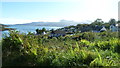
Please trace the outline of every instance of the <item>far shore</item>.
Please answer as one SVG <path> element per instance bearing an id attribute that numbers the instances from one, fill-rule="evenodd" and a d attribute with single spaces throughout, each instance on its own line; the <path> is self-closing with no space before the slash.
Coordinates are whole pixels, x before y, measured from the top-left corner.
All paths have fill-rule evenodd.
<path id="1" fill-rule="evenodd" d="M 9 27 L 8 25 L 0 24 L 0 31 L 12 30 L 16 30 L 13 28 L 6 28 Z"/>
<path id="2" fill-rule="evenodd" d="M 16 30 L 12 28 L 3 28 L 1 29 L 0 30 L 1 31 L 12 30 Z"/>

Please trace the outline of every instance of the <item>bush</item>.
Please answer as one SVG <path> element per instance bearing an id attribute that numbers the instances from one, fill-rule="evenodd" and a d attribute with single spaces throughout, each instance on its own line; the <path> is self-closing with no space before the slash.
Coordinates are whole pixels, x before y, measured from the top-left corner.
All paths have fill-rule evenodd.
<path id="1" fill-rule="evenodd" d="M 120 43 L 118 38 L 112 37 L 106 37 L 110 40 L 102 39 L 101 40 L 101 36 L 98 35 L 101 33 L 96 33 L 95 36 L 99 36 L 100 37 L 99 40 L 93 40 L 94 37 L 91 37 L 92 35 L 94 36 L 94 34 L 92 33 L 84 33 L 79 35 L 68 37 L 57 37 L 59 38 L 54 37 L 51 39 L 47 39 L 47 36 L 36 35 L 22 34 L 16 31 L 12 31 L 9 36 L 6 36 L 2 41 L 2 50 L 3 66 L 40 66 L 77 66 L 116 66 L 120 65 Z M 82 34 L 83 36 L 82 38 L 78 40 L 75 40 L 71 38 L 73 37 L 77 37 L 81 36 Z M 82 39 L 84 37 L 86 39 Z"/>

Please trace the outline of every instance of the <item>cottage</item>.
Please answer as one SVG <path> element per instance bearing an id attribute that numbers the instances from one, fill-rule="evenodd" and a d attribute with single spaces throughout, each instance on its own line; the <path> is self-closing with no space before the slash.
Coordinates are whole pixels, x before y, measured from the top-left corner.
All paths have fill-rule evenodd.
<path id="1" fill-rule="evenodd" d="M 52 33 L 51 31 L 50 37 L 54 37 L 65 36 L 66 34 L 66 32 L 64 31 L 53 31 Z"/>
<path id="2" fill-rule="evenodd" d="M 105 27 L 104 26 L 100 26 L 96 25 L 92 32 L 100 32 L 107 31 Z"/>
<path id="3" fill-rule="evenodd" d="M 114 32 L 118 31 L 118 27 L 117 29 L 118 25 L 119 24 L 114 25 L 116 24 L 112 25 L 110 25 L 110 29 L 113 33 Z"/>
<path id="4" fill-rule="evenodd" d="M 76 29 L 72 27 L 69 29 L 73 30 Z"/>
<path id="5" fill-rule="evenodd" d="M 47 33 L 45 32 L 41 33 L 44 35 Z"/>
<path id="6" fill-rule="evenodd" d="M 100 31 L 100 32 L 107 31 L 105 27 L 102 27 Z"/>

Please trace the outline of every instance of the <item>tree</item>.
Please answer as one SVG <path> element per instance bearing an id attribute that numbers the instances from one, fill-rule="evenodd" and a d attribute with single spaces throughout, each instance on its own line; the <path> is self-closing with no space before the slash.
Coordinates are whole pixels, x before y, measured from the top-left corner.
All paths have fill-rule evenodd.
<path id="1" fill-rule="evenodd" d="M 39 29 L 36 29 L 36 33 L 39 34 Z"/>
<path id="2" fill-rule="evenodd" d="M 54 31 L 54 29 L 49 30 L 53 33 Z"/>
<path id="3" fill-rule="evenodd" d="M 115 25 L 117 23 L 115 19 L 110 19 L 109 21 L 110 25 Z"/>
<path id="4" fill-rule="evenodd" d="M 96 19 L 93 23 L 92 21 L 91 25 L 96 26 L 94 25 L 102 26 L 104 22 L 103 23 L 102 19 L 98 19 L 100 18 Z"/>
<path id="5" fill-rule="evenodd" d="M 37 34 L 41 34 L 47 30 L 44 28 L 41 29 L 43 30 L 36 29 Z"/>
<path id="6" fill-rule="evenodd" d="M 102 19 L 97 18 L 95 21 L 90 24 L 90 28 L 94 30 L 96 29 L 96 26 L 103 26 L 104 22 L 103 20 L 102 22 Z"/>
<path id="7" fill-rule="evenodd" d="M 119 23 L 120 23 L 120 19 L 119 21 L 116 22 Z"/>
<path id="8" fill-rule="evenodd" d="M 44 28 L 42 28 L 42 32 L 45 32 L 47 30 Z"/>
<path id="9" fill-rule="evenodd" d="M 110 24 L 108 23 L 104 23 L 104 25 L 108 30 L 110 26 Z"/>

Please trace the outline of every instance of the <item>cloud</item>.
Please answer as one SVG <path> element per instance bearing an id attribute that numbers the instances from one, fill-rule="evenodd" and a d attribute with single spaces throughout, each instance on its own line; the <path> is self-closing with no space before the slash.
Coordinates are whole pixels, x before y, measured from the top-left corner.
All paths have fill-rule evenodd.
<path id="1" fill-rule="evenodd" d="M 119 0 L 1 0 L 4 2 L 14 1 L 13 2 L 19 1 L 17 2 L 21 1 L 25 2 L 24 1 L 28 2 L 32 1 L 30 2 L 35 1 L 33 2 L 40 1 L 38 2 L 46 1 L 51 2 L 49 1 L 53 2 L 51 1 L 66 2 L 73 2 L 71 1 L 75 2 L 80 1 L 77 3 L 82 2 L 82 4 L 83 2 L 82 7 L 85 9 L 81 10 L 82 9 L 78 7 L 82 5 L 76 5 L 78 6 L 73 8 L 75 8 L 75 10 L 70 7 L 72 10 L 69 12 L 68 12 L 62 16 L 58 17 L 53 15 L 54 16 L 42 17 L 38 19 L 30 20 L 31 19 L 26 19 L 22 18 L 24 19 L 9 18 L 4 18 L 0 19 L 0 23 L 11 24 L 17 24 L 28 23 L 37 21 L 41 20 L 39 21 L 47 21 L 51 22 L 58 21 L 62 19 L 69 20 L 79 21 L 90 20 L 92 21 L 96 19 L 96 18 L 100 18 L 104 21 L 108 21 L 111 17 L 112 18 L 118 19 L 118 8 L 117 10 L 118 6 L 117 5 Z"/>
<path id="2" fill-rule="evenodd" d="M 32 20 L 22 19 L 10 18 L 0 18 L 0 23 L 5 24 L 18 24 L 29 23 L 37 20 Z"/>

